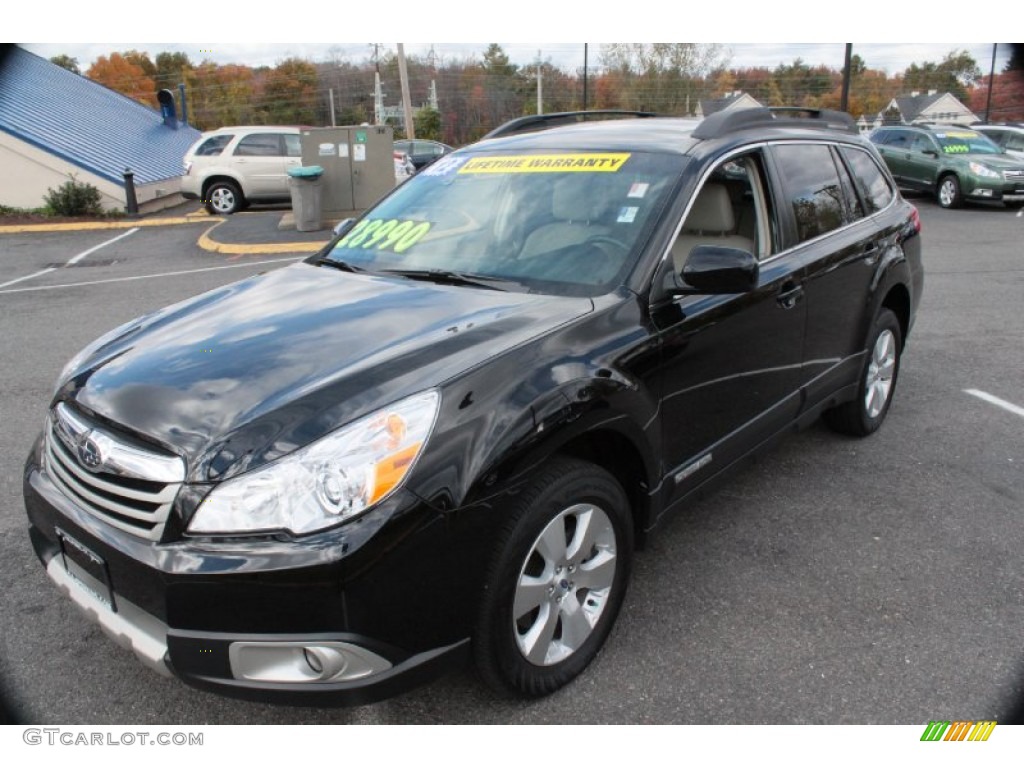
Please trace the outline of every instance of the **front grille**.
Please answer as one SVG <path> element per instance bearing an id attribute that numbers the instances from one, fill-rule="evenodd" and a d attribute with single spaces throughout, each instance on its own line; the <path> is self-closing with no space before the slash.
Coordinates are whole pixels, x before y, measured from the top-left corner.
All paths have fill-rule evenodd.
<path id="1" fill-rule="evenodd" d="M 1024 180 L 1024 170 L 1005 170 L 1003 173 L 1004 179 L 1009 181 L 1018 180 Z"/>
<path id="2" fill-rule="evenodd" d="M 45 470 L 57 488 L 80 508 L 119 529 L 153 541 L 159 540 L 175 497 L 184 478 L 184 463 L 178 458 L 156 453 L 123 440 L 106 430 L 95 426 L 63 404 L 59 404 L 51 416 L 45 435 Z M 88 442 L 97 455 L 84 457 L 94 465 L 90 468 L 83 463 L 81 446 Z"/>

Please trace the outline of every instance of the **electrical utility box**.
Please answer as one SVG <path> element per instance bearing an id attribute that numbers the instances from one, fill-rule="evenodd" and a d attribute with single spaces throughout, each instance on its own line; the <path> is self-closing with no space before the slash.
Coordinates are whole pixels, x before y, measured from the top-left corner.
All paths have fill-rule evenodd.
<path id="1" fill-rule="evenodd" d="M 357 126 L 301 129 L 302 166 L 323 166 L 321 197 L 322 215 L 325 220 L 338 219 L 354 216 L 365 210 L 395 187 L 393 131 L 392 126 Z"/>

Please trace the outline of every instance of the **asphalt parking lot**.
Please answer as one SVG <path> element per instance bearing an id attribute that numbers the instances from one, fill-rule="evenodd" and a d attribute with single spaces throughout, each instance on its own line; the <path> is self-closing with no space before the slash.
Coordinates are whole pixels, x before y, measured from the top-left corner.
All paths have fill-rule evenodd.
<path id="1" fill-rule="evenodd" d="M 666 523 L 639 557 L 624 610 L 605 650 L 581 679 L 546 700 L 524 703 L 494 696 L 467 669 L 378 705 L 344 709 L 276 707 L 221 698 L 157 676 L 107 639 L 51 586 L 30 548 L 21 500 L 21 469 L 62 365 L 86 342 L 135 316 L 259 271 L 280 268 L 309 252 L 328 234 L 279 231 L 280 209 L 241 214 L 212 230 L 210 220 L 83 231 L 0 233 L 0 424 L 0 679 L 5 703 L 23 723 L 923 723 L 939 718 L 1020 722 L 1024 688 L 1024 584 L 1020 564 L 1024 524 L 1024 215 L 997 206 L 948 211 L 917 197 L 923 223 L 926 293 L 905 355 L 895 402 L 882 431 L 863 442 L 837 436 L 819 425 L 792 437 L 716 491 Z"/>

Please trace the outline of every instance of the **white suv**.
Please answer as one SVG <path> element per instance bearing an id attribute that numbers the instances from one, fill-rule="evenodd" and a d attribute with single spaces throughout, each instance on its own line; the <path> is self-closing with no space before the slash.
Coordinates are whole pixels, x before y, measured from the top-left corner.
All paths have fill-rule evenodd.
<path id="1" fill-rule="evenodd" d="M 245 126 L 222 128 L 205 134 L 186 152 L 181 187 L 182 195 L 187 199 L 201 199 L 211 214 L 232 214 L 252 202 L 290 202 L 287 168 L 301 165 L 300 128 L 285 126 Z"/>

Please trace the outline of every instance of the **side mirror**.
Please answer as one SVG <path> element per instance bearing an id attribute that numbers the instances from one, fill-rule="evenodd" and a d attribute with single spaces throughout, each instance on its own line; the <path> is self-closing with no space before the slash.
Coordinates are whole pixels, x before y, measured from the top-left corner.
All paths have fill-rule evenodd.
<path id="1" fill-rule="evenodd" d="M 926 156 L 928 156 L 936 160 L 939 156 L 939 153 L 937 151 L 930 149 L 926 149 L 921 152 Z"/>
<path id="2" fill-rule="evenodd" d="M 692 249 L 683 267 L 682 276 L 689 290 L 684 289 L 686 293 L 716 294 L 736 294 L 749 292 L 757 287 L 759 275 L 759 263 L 752 253 L 739 249 L 714 245 L 698 245 Z"/>

